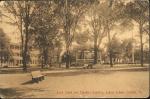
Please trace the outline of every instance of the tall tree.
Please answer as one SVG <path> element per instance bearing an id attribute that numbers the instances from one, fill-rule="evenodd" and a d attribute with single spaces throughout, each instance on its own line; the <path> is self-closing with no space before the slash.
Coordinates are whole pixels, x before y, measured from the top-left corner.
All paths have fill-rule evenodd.
<path id="1" fill-rule="evenodd" d="M 50 62 L 52 55 L 50 51 L 52 51 L 54 48 L 55 40 L 59 33 L 58 32 L 58 20 L 56 18 L 55 10 L 55 6 L 53 0 L 49 1 L 37 1 L 36 4 L 36 10 L 33 12 L 36 13 L 36 16 L 33 17 L 34 23 L 31 24 L 31 26 L 33 29 L 35 37 L 35 46 L 40 49 L 42 65 L 42 68 L 44 68 L 44 66 L 48 65 Z"/>
<path id="2" fill-rule="evenodd" d="M 9 61 L 9 59 L 12 59 L 11 54 L 10 46 L 9 43 L 10 39 L 8 37 L 0 27 L 0 56 L 1 66 L 3 65 L 1 64 L 7 61 Z"/>
<path id="3" fill-rule="evenodd" d="M 100 21 L 98 20 L 94 20 L 99 24 L 98 22 L 103 22 L 101 23 L 103 30 L 103 32 L 101 32 L 101 38 L 103 37 L 102 34 L 105 35 L 103 34 L 107 34 L 108 39 L 108 43 L 109 47 L 108 48 L 110 63 L 111 68 L 113 65 L 112 59 L 112 55 L 111 40 L 111 32 L 118 21 L 119 23 L 123 17 L 123 12 L 122 12 L 124 9 L 124 3 L 120 1 L 112 0 L 108 1 L 105 1 L 101 3 L 100 4 L 99 9 L 98 7 L 99 11 L 98 12 L 100 16 L 97 17 L 101 20 Z M 98 30 L 102 30 L 101 28 Z M 100 27 L 99 25 L 96 26 Z M 99 33 L 98 34 L 99 36 Z"/>
<path id="4" fill-rule="evenodd" d="M 112 57 L 112 61 L 113 63 L 117 60 L 121 58 L 122 54 L 121 42 L 119 40 L 116 36 L 118 35 L 116 34 L 114 34 L 111 40 L 111 45 L 112 53 L 111 51 Z M 108 49 L 111 49 L 109 47 L 111 46 L 108 45 Z"/>
<path id="5" fill-rule="evenodd" d="M 6 11 L 12 15 L 15 19 L 13 20 L 16 25 L 17 25 L 19 30 L 20 30 L 20 35 L 22 48 L 21 50 L 22 56 L 23 70 L 26 71 L 27 71 L 28 58 L 29 54 L 28 56 L 29 50 L 29 37 L 31 36 L 30 33 L 30 27 L 32 16 L 33 16 L 35 15 L 31 12 L 34 10 L 34 6 L 33 8 L 34 5 L 32 1 L 31 1 L 25 0 L 27 1 L 5 1 L 4 6 Z M 10 19 L 14 19 L 8 16 L 6 17 L 9 17 Z"/>
<path id="6" fill-rule="evenodd" d="M 56 49 L 53 50 L 56 50 L 57 62 L 59 65 L 60 68 L 61 66 L 61 58 L 62 46 L 62 42 L 61 37 L 59 37 L 55 39 L 54 45 Z"/>
<path id="7" fill-rule="evenodd" d="M 133 2 L 129 2 L 126 6 L 126 8 L 125 12 L 128 16 L 130 19 L 134 20 L 134 23 L 135 21 L 138 25 L 140 37 L 140 46 L 141 52 L 140 54 L 141 66 L 143 66 L 143 40 L 144 26 L 148 24 L 149 20 L 149 1 L 147 0 L 134 0 Z"/>
<path id="8" fill-rule="evenodd" d="M 59 13 L 59 15 L 61 19 L 63 32 L 64 32 L 64 36 L 66 47 L 66 68 L 69 68 L 70 66 L 70 48 L 72 44 L 73 38 L 74 40 L 74 35 L 78 22 L 83 15 L 88 9 L 92 3 L 96 1 L 97 0 L 55 0 L 55 1 L 58 5 L 58 10 L 57 10 Z"/>
<path id="9" fill-rule="evenodd" d="M 134 63 L 133 42 L 135 42 L 135 40 L 130 38 L 129 39 L 124 39 L 120 47 L 120 48 L 122 48 L 122 53 L 124 58 L 127 58 L 129 59 L 132 60 L 132 63 Z M 130 62 L 131 62 L 131 61 Z"/>
<path id="10" fill-rule="evenodd" d="M 97 56 L 99 48 L 99 47 L 102 41 L 102 40 L 106 35 L 106 25 L 104 24 L 105 20 L 103 19 L 103 15 L 100 13 L 98 13 L 102 10 L 99 8 L 101 6 L 101 2 L 96 2 L 91 8 L 91 12 L 90 10 L 91 13 L 90 18 L 91 16 L 91 20 L 90 24 L 92 28 L 92 35 L 94 42 L 94 64 L 96 64 L 98 59 L 98 54 Z"/>

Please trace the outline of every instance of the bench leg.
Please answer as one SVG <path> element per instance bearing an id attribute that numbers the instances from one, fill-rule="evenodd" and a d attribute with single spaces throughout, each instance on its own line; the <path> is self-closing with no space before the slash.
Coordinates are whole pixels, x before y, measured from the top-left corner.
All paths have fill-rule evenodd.
<path id="1" fill-rule="evenodd" d="M 38 78 L 32 78 L 33 82 L 39 83 L 38 82 Z"/>
<path id="2" fill-rule="evenodd" d="M 92 66 L 90 66 L 90 69 L 92 69 Z"/>
<path id="3" fill-rule="evenodd" d="M 41 81 L 41 77 L 39 77 L 38 80 Z"/>
<path id="4" fill-rule="evenodd" d="M 88 64 L 87 69 L 89 69 L 89 65 Z"/>
<path id="5" fill-rule="evenodd" d="M 42 77 L 39 77 L 39 81 L 40 81 L 44 80 L 44 76 L 40 76 Z"/>
<path id="6" fill-rule="evenodd" d="M 39 78 L 36 78 L 36 82 L 38 83 L 39 82 Z"/>
<path id="7" fill-rule="evenodd" d="M 42 76 L 42 80 L 44 80 L 44 76 Z"/>

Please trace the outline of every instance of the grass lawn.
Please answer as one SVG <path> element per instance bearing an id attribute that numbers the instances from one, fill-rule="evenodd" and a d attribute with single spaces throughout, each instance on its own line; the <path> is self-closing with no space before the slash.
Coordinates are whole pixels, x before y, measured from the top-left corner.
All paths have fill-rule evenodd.
<path id="1" fill-rule="evenodd" d="M 31 77 L 30 73 L 18 74 L 0 74 L 0 95 L 4 97 L 12 98 L 12 97 L 16 98 L 20 97 L 21 98 L 25 97 L 26 98 L 51 98 L 64 97 L 62 98 L 69 97 L 80 97 L 78 98 L 87 97 L 145 97 L 149 96 L 149 72 L 147 71 L 102 71 L 98 72 L 94 72 L 96 73 L 91 72 L 85 73 L 75 73 L 71 74 L 71 73 L 67 74 L 63 74 L 53 75 L 50 74 L 46 76 L 45 80 L 42 81 L 38 83 L 34 83 L 31 81 Z"/>

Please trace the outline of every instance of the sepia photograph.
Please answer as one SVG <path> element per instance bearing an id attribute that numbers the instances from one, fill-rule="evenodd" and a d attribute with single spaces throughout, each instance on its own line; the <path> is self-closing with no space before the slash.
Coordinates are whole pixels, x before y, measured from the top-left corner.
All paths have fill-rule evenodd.
<path id="1" fill-rule="evenodd" d="M 0 99 L 19 98 L 94 98 L 148 98 L 150 95 L 150 53 L 149 10 L 149 0 L 0 0 Z"/>

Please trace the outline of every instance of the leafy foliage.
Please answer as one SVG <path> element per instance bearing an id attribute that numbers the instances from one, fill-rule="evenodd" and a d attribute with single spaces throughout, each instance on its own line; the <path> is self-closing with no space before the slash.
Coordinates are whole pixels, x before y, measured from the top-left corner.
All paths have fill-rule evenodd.
<path id="1" fill-rule="evenodd" d="M 10 49 L 9 44 L 10 41 L 8 37 L 0 27 L 0 54 L 1 60 L 5 61 L 8 61 L 10 58 L 10 60 L 13 59 L 11 55 L 12 54 Z M 2 57 L 3 57 L 3 58 L 2 59 Z M 1 61 L 1 62 L 2 62 L 3 61 Z"/>

